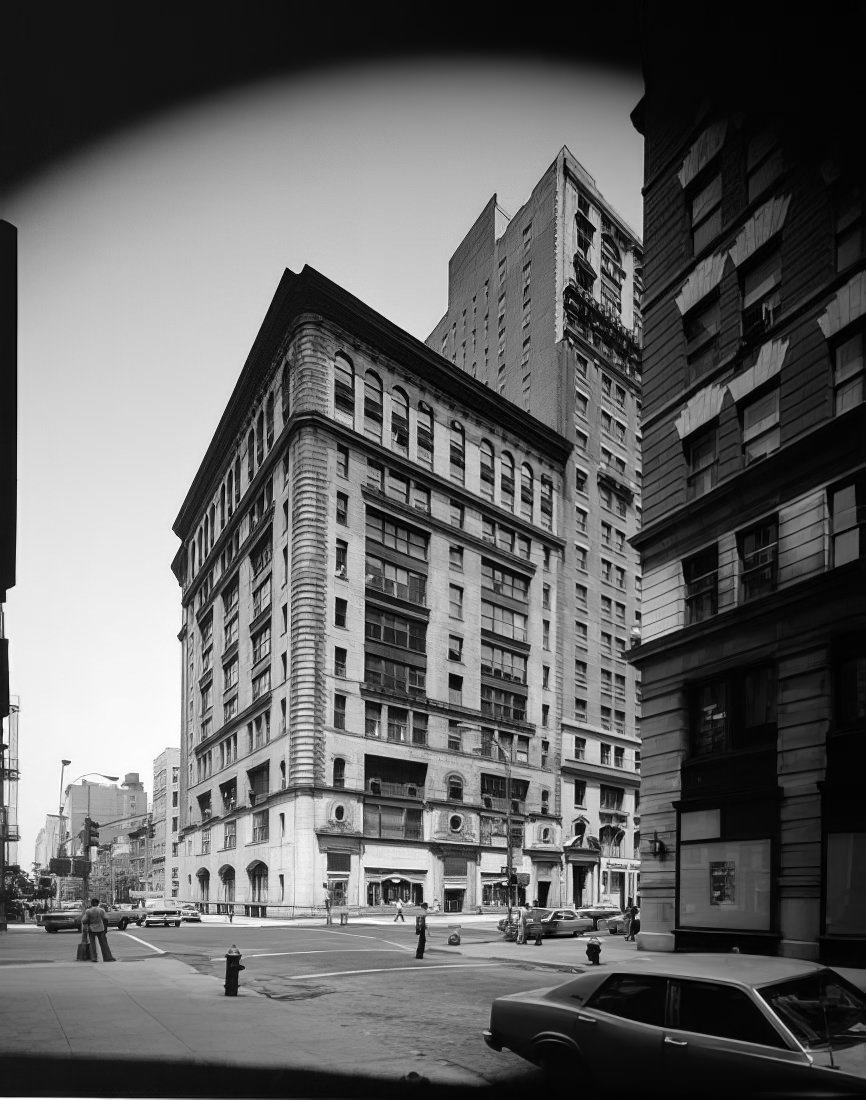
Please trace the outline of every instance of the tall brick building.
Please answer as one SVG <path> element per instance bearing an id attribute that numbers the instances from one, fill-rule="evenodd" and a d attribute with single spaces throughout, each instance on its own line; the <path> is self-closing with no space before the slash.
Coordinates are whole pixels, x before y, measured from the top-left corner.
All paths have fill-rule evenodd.
<path id="1" fill-rule="evenodd" d="M 641 946 L 657 949 L 744 950 L 863 965 L 866 954 L 866 845 L 858 787 L 866 761 L 866 596 L 863 525 L 866 514 L 866 406 L 863 401 L 866 294 L 861 124 L 863 9 L 844 3 L 793 42 L 791 10 L 774 4 L 721 12 L 710 42 L 697 43 L 659 10 L 647 22 L 646 95 L 633 117 L 645 137 L 644 524 L 636 539 L 644 571 L 643 635 L 633 658 L 643 677 L 643 833 L 652 842 L 644 862 Z"/>
<path id="2" fill-rule="evenodd" d="M 557 615 L 565 542 L 559 528 L 570 443 L 307 267 L 301 274 L 285 274 L 173 528 L 182 542 L 172 566 L 182 589 L 183 698 L 180 761 L 180 896 L 217 909 L 231 905 L 255 915 L 289 906 L 370 905 L 438 900 L 445 911 L 505 902 L 508 824 L 520 896 L 555 903 L 561 898 L 562 819 L 558 786 L 562 621 Z"/>
<path id="3" fill-rule="evenodd" d="M 628 647 L 640 631 L 641 581 L 639 557 L 629 540 L 639 528 L 641 508 L 640 416 L 643 252 L 638 236 L 604 198 L 591 174 L 563 147 L 513 217 L 491 199 L 449 261 L 448 309 L 426 342 L 466 372 L 560 432 L 572 445 L 563 499 L 562 533 L 565 543 L 559 613 L 562 621 L 562 790 L 566 900 L 578 905 L 603 901 L 624 906 L 640 891 L 640 677 L 627 662 Z"/>

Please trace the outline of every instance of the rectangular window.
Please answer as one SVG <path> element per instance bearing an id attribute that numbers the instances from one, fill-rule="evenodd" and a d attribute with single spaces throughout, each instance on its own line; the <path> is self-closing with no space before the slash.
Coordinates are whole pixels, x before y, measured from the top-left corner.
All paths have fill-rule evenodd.
<path id="1" fill-rule="evenodd" d="M 463 642 L 462 637 L 451 634 L 449 635 L 448 654 L 448 659 L 453 661 L 462 662 Z"/>
<path id="2" fill-rule="evenodd" d="M 369 702 L 365 702 L 365 734 L 369 737 L 381 737 L 381 732 L 382 710 L 381 704 Z"/>
<path id="3" fill-rule="evenodd" d="M 239 663 L 237 657 L 223 667 L 223 689 L 226 691 L 237 685 L 239 674 Z"/>
<path id="4" fill-rule="evenodd" d="M 743 406 L 743 448 L 746 465 L 751 464 L 778 449 L 780 444 L 779 407 L 779 389 L 777 385 L 771 391 L 756 398 Z"/>
<path id="5" fill-rule="evenodd" d="M 613 760 L 614 766 L 621 769 L 624 768 L 624 748 L 619 746 L 614 746 L 614 758 Z"/>
<path id="6" fill-rule="evenodd" d="M 252 679 L 252 697 L 254 701 L 259 698 L 271 689 L 271 671 L 269 667 Z"/>
<path id="7" fill-rule="evenodd" d="M 427 745 L 428 723 L 428 718 L 427 714 L 418 712 L 413 712 L 412 717 L 412 743 L 418 745 Z"/>
<path id="8" fill-rule="evenodd" d="M 401 524 L 396 523 L 376 512 L 368 511 L 366 522 L 366 538 L 420 560 L 427 560 L 428 537 L 425 533 Z"/>
<path id="9" fill-rule="evenodd" d="M 573 804 L 575 808 L 583 808 L 586 804 L 586 793 L 587 785 L 586 781 L 578 780 L 574 780 L 574 791 Z"/>
<path id="10" fill-rule="evenodd" d="M 722 182 L 721 173 L 720 171 L 691 194 L 690 199 L 692 240 L 693 244 L 693 255 L 697 255 L 708 243 L 718 235 L 721 229 L 721 214 Z"/>
<path id="11" fill-rule="evenodd" d="M 346 627 L 347 623 L 347 599 L 335 598 L 334 624 L 339 627 Z"/>
<path id="12" fill-rule="evenodd" d="M 334 675 L 341 678 L 346 678 L 347 652 L 346 648 L 339 647 L 335 647 L 334 652 Z"/>
<path id="13" fill-rule="evenodd" d="M 716 754 L 752 747 L 768 746 L 776 743 L 777 734 L 775 669 L 771 666 L 760 666 L 753 669 L 736 671 L 726 676 L 694 685 L 689 692 L 690 724 L 690 751 L 693 756 Z"/>
<path id="14" fill-rule="evenodd" d="M 611 762 L 611 746 L 605 743 L 601 743 L 600 748 L 600 761 L 602 765 L 610 766 Z"/>
<path id="15" fill-rule="evenodd" d="M 600 785 L 600 809 L 608 811 L 619 811 L 622 809 L 625 791 L 621 788 L 612 787 Z"/>
<path id="16" fill-rule="evenodd" d="M 253 592 L 253 618 L 257 616 L 269 607 L 271 603 L 271 586 L 269 577 L 262 585 Z"/>
<path id="17" fill-rule="evenodd" d="M 481 674 L 521 684 L 527 684 L 527 672 L 528 660 L 525 654 L 516 653 L 506 648 L 482 640 L 481 647 Z"/>
<path id="18" fill-rule="evenodd" d="M 719 297 L 715 296 L 710 303 L 703 303 L 683 318 L 682 324 L 686 339 L 686 361 L 688 365 L 690 383 L 713 369 L 719 362 L 719 334 L 721 326 L 721 309 Z"/>
<path id="19" fill-rule="evenodd" d="M 844 194 L 837 204 L 836 219 L 836 271 L 841 272 L 860 259 L 864 252 L 864 226 L 862 197 L 858 188 Z"/>
<path id="20" fill-rule="evenodd" d="M 579 697 L 575 697 L 574 702 L 574 716 L 576 721 L 587 721 L 587 704 L 586 699 Z"/>
<path id="21" fill-rule="evenodd" d="M 462 750 L 462 745 L 461 732 L 458 723 L 449 720 L 448 729 L 448 750 L 458 752 Z"/>
<path id="22" fill-rule="evenodd" d="M 251 637 L 253 653 L 253 665 L 270 655 L 271 649 L 271 629 L 269 624 Z"/>
<path id="23" fill-rule="evenodd" d="M 831 520 L 832 566 L 839 566 L 863 557 L 866 546 L 866 538 L 863 531 L 866 526 L 866 477 L 862 476 L 847 484 L 833 489 L 829 491 Z"/>
<path id="24" fill-rule="evenodd" d="M 481 688 L 481 710 L 483 714 L 498 718 L 515 721 L 524 721 L 526 712 L 526 696 L 518 693 L 504 690 L 482 683 Z"/>
<path id="25" fill-rule="evenodd" d="M 588 628 L 586 623 L 576 620 L 574 626 L 574 645 L 584 649 L 588 648 Z"/>
<path id="26" fill-rule="evenodd" d="M 748 202 L 750 203 L 769 188 L 776 179 L 781 175 L 783 166 L 782 151 L 777 134 L 770 130 L 765 130 L 753 136 L 748 142 L 746 153 L 746 169 Z"/>
<path id="27" fill-rule="evenodd" d="M 349 471 L 349 453 L 348 448 L 342 445 L 337 445 L 337 473 L 341 476 L 348 477 Z"/>
<path id="28" fill-rule="evenodd" d="M 575 584 L 575 604 L 577 609 L 585 611 L 588 609 L 588 589 L 586 585 L 580 584 Z"/>
<path id="29" fill-rule="evenodd" d="M 409 712 L 405 709 L 389 706 L 388 709 L 387 740 L 394 742 L 406 742 L 408 734 Z"/>
<path id="30" fill-rule="evenodd" d="M 774 517 L 739 533 L 737 537 L 740 571 L 740 599 L 744 601 L 759 597 L 775 590 L 777 578 L 778 546 L 778 520 Z"/>
<path id="31" fill-rule="evenodd" d="M 706 493 L 715 486 L 717 474 L 717 452 L 716 429 L 712 428 L 695 434 L 685 442 L 687 469 L 687 482 L 686 493 L 688 501 Z"/>
<path id="32" fill-rule="evenodd" d="M 486 559 L 482 559 L 481 575 L 483 586 L 499 594 L 505 595 L 513 599 L 528 600 L 529 582 L 528 578 L 511 570 L 496 565 Z"/>
<path id="33" fill-rule="evenodd" d="M 576 736 L 574 739 L 574 759 L 579 760 L 584 760 L 586 751 L 586 738 Z"/>
<path id="34" fill-rule="evenodd" d="M 773 254 L 743 272 L 741 283 L 742 306 L 741 327 L 742 340 L 747 341 L 758 339 L 773 325 L 780 308 L 781 254 L 778 248 Z"/>
<path id="35" fill-rule="evenodd" d="M 336 729 L 346 730 L 346 696 L 341 694 L 334 694 L 333 724 Z"/>
<path id="36" fill-rule="evenodd" d="M 426 626 L 423 622 L 380 610 L 367 604 L 365 615 L 365 636 L 371 640 L 421 653 L 426 652 Z"/>
<path id="37" fill-rule="evenodd" d="M 448 679 L 449 702 L 456 705 L 462 705 L 463 698 L 462 694 L 463 688 L 463 677 L 459 675 L 449 674 Z"/>
<path id="38" fill-rule="evenodd" d="M 587 685 L 587 678 L 588 666 L 586 661 L 580 660 L 575 660 L 575 688 L 585 689 Z"/>
<path id="39" fill-rule="evenodd" d="M 527 638 L 527 616 L 516 611 L 493 604 L 487 601 L 482 601 L 481 610 L 481 622 L 482 628 L 512 639 L 525 642 Z M 462 588 L 461 591 L 461 610 L 462 608 Z"/>
<path id="40" fill-rule="evenodd" d="M 838 345 L 834 351 L 834 414 L 839 415 L 862 403 L 864 399 L 864 342 L 866 334 L 859 332 Z"/>
<path id="41" fill-rule="evenodd" d="M 463 571 L 464 552 L 462 547 L 453 545 L 449 545 L 449 568 L 456 571 Z"/>
<path id="42" fill-rule="evenodd" d="M 339 491 L 336 495 L 336 522 L 342 525 L 346 525 L 348 521 L 348 495 Z"/>
<path id="43" fill-rule="evenodd" d="M 421 606 L 426 606 L 426 576 L 397 565 L 384 559 L 368 554 L 365 565 L 365 582 L 366 586 Z"/>
<path id="44" fill-rule="evenodd" d="M 449 613 L 452 618 L 463 620 L 463 588 L 459 586 L 449 585 Z"/>
<path id="45" fill-rule="evenodd" d="M 718 613 L 718 548 L 714 545 L 683 561 L 683 572 L 685 587 L 686 623 L 688 625 L 702 621 Z"/>

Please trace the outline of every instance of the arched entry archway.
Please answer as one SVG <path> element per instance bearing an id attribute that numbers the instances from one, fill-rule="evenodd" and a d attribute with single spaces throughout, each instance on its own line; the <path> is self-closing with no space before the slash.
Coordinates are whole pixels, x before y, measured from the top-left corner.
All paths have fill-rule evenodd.
<path id="1" fill-rule="evenodd" d="M 268 867 L 262 860 L 255 860 L 246 868 L 249 880 L 249 903 L 244 906 L 245 916 L 263 917 L 267 915 L 268 885 Z"/>
<path id="2" fill-rule="evenodd" d="M 200 909 L 204 912 L 209 912 L 208 905 L 210 898 L 210 871 L 204 867 L 196 871 L 196 875 L 198 890 L 198 897 L 197 902 Z"/>
<path id="3" fill-rule="evenodd" d="M 219 869 L 219 875 L 221 884 L 220 891 L 221 898 L 217 906 L 217 912 L 226 914 L 233 913 L 234 909 L 235 893 L 235 871 L 232 865 L 225 865 Z"/>

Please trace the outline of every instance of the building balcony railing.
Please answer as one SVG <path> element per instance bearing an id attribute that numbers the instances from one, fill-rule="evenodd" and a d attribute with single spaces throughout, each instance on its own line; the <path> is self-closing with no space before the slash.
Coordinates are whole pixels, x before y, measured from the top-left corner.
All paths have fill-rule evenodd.
<path id="1" fill-rule="evenodd" d="M 368 792 L 378 797 L 391 797 L 423 800 L 425 796 L 424 786 L 416 783 L 404 783 L 381 780 L 375 778 L 367 780 L 366 787 Z"/>
<path id="2" fill-rule="evenodd" d="M 486 809 L 504 813 L 509 812 L 509 801 L 507 798 L 495 796 L 487 794 L 482 794 L 481 797 L 482 806 Z M 510 804 L 512 813 L 525 814 L 526 810 L 526 806 L 525 801 L 518 799 L 511 799 Z"/>

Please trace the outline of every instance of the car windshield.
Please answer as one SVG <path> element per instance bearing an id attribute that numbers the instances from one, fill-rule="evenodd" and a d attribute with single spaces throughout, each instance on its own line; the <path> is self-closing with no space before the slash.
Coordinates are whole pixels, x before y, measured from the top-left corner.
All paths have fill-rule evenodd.
<path id="1" fill-rule="evenodd" d="M 761 996 L 803 1045 L 808 1049 L 818 1050 L 831 1048 L 838 1049 L 866 1041 L 866 997 L 856 987 L 834 972 L 827 970 L 800 978 L 779 983 L 757 990 Z"/>
<path id="2" fill-rule="evenodd" d="M 528 916 L 530 920 L 544 920 L 549 918 L 553 912 L 553 910 L 548 908 L 534 908 L 529 911 Z"/>

